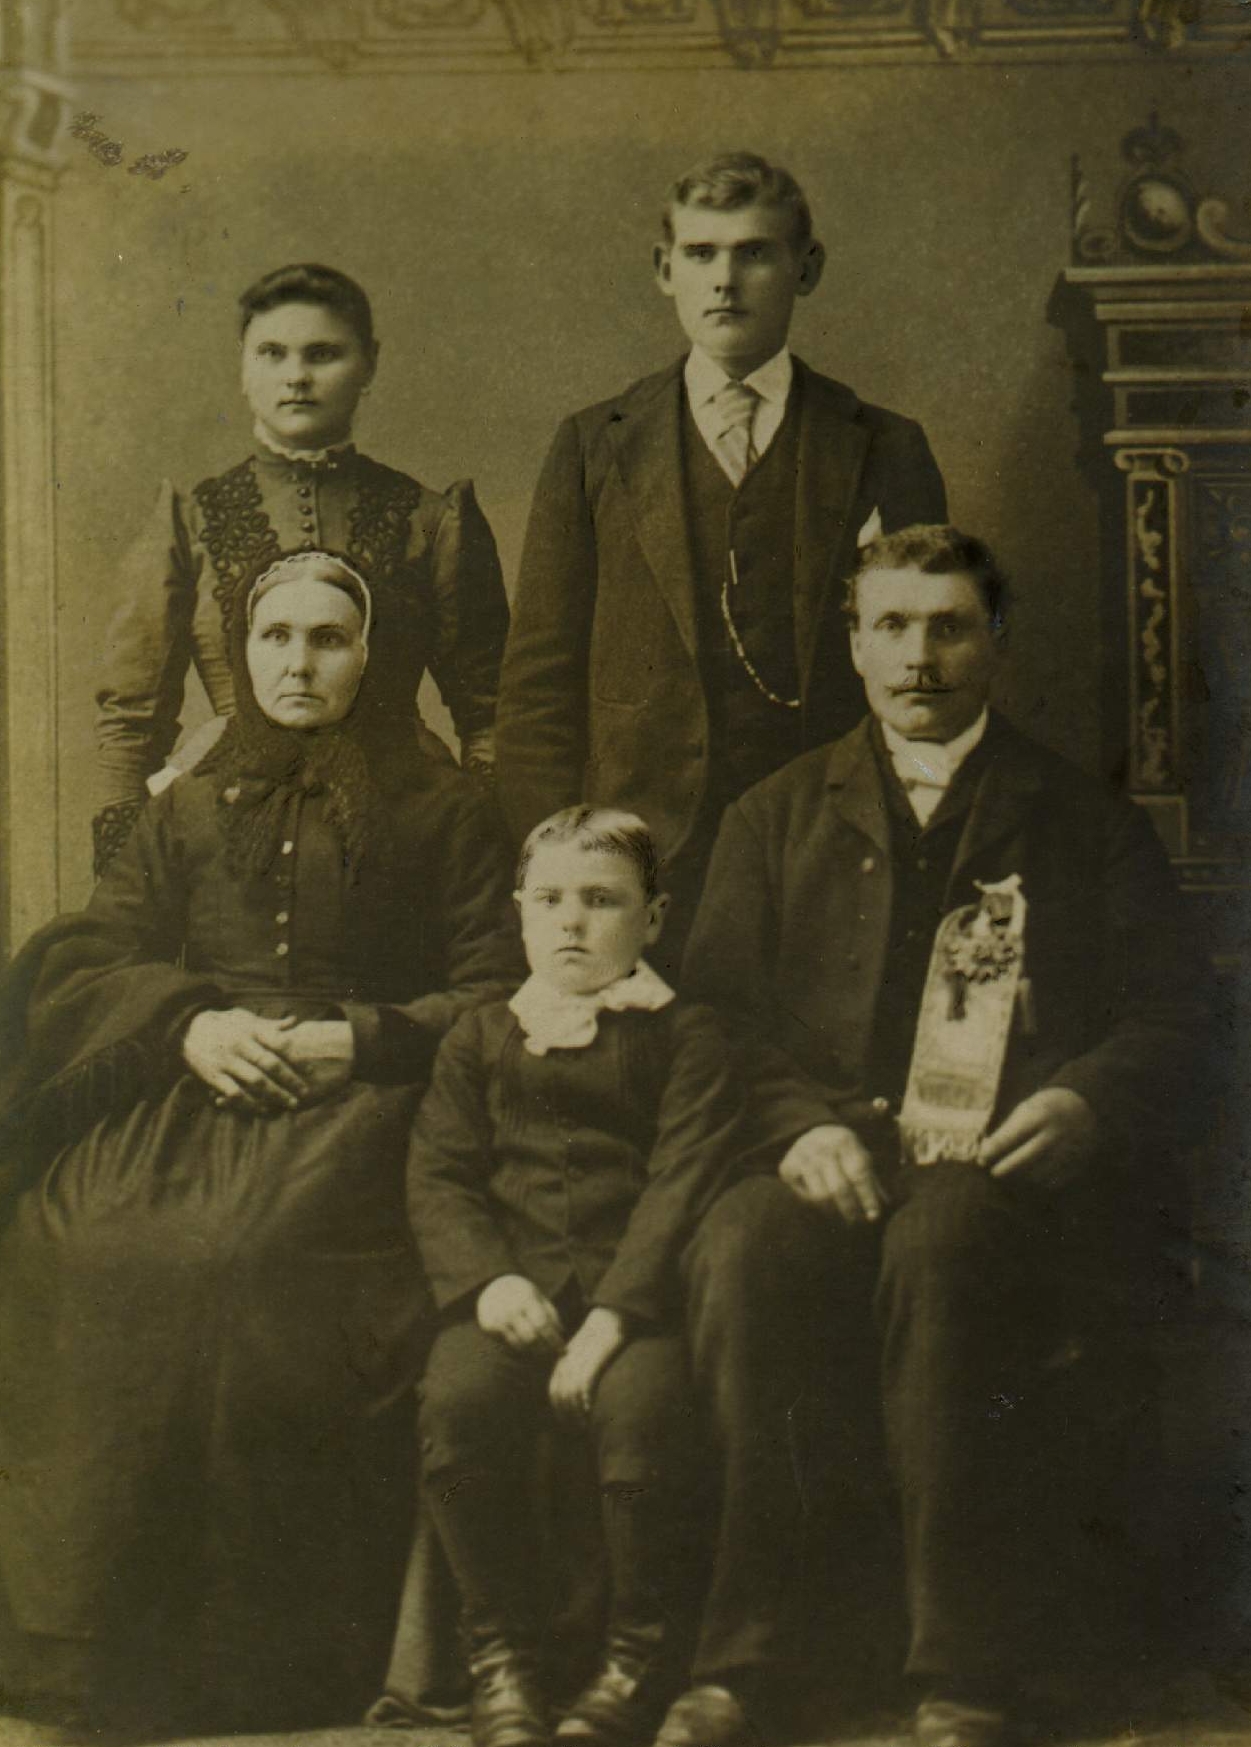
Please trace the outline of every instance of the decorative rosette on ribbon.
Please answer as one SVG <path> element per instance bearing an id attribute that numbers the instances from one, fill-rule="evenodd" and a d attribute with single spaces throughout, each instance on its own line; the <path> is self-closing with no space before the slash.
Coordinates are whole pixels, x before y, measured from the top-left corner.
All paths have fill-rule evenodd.
<path id="1" fill-rule="evenodd" d="M 976 882 L 982 898 L 947 915 L 939 925 L 925 983 L 900 1125 L 905 1156 L 914 1164 L 927 1165 L 946 1160 L 975 1162 L 993 1113 L 1017 1004 L 1026 1006 L 1027 986 L 1023 978 L 1026 905 L 1019 874 L 995 883 Z"/>

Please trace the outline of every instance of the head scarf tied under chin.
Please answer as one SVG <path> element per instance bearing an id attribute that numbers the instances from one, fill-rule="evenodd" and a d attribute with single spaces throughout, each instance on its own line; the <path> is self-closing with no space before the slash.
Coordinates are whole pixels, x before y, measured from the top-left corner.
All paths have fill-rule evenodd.
<path id="1" fill-rule="evenodd" d="M 341 589 L 358 606 L 366 648 L 375 623 L 372 591 L 362 574 L 337 555 L 323 551 L 302 551 L 285 556 L 240 589 L 239 607 L 231 616 L 230 658 L 236 711 L 219 741 L 197 768 L 218 778 L 218 819 L 227 840 L 227 868 L 238 879 L 262 873 L 272 864 L 285 833 L 287 807 L 293 793 L 325 796 L 325 818 L 342 838 L 345 863 L 354 879 L 364 859 L 386 864 L 393 846 L 388 798 L 399 787 L 429 779 L 429 764 L 417 747 L 411 710 L 403 721 L 383 705 L 368 658 L 352 708 L 339 723 L 301 730 L 280 726 L 264 714 L 255 697 L 247 664 L 247 644 L 258 602 L 273 588 L 292 581 L 313 580 Z"/>

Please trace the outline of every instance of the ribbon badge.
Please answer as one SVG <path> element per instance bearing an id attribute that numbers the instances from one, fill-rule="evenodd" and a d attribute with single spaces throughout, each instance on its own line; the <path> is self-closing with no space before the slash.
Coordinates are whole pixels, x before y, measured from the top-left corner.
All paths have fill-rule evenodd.
<path id="1" fill-rule="evenodd" d="M 974 1161 L 992 1118 L 1016 1008 L 1027 1011 L 1027 984 L 1022 974 L 1027 906 L 1019 874 L 994 882 L 977 882 L 980 900 L 949 913 L 938 927 L 923 994 L 900 1125 L 905 1154 L 914 1164 L 927 1165 L 943 1160 Z"/>

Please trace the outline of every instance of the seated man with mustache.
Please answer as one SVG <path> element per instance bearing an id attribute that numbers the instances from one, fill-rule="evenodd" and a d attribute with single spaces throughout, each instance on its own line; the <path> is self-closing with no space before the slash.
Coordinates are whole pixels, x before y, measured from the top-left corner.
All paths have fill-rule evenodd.
<path id="1" fill-rule="evenodd" d="M 887 1443 L 901 1504 L 917 1738 L 923 1747 L 1001 1747 L 1027 1693 L 1040 1622 L 1054 1596 L 1057 1547 L 1046 1542 L 1045 1479 L 1058 1497 L 1065 1451 L 1033 1413 L 1046 1364 L 1119 1316 L 1143 1315 L 1163 1164 L 1206 1109 L 1196 1078 L 1210 1019 L 1209 974 L 1188 936 L 1169 862 L 1145 815 L 987 708 L 1004 641 L 1005 579 L 985 544 L 948 526 L 915 526 L 868 543 L 848 593 L 852 654 L 871 712 L 848 736 L 795 760 L 727 808 L 684 963 L 684 992 L 721 1007 L 756 1033 L 755 1143 L 770 1170 L 741 1182 L 712 1208 L 686 1260 L 696 1385 L 712 1406 L 725 1480 L 719 1550 L 691 1691 L 671 1711 L 664 1747 L 729 1747 L 773 1710 L 804 1598 L 798 1581 L 809 1501 L 790 1431 L 806 1397 L 822 1395 L 845 1420 L 862 1412 L 847 1358 L 876 1320 Z M 1025 898 L 1024 932 L 993 1045 L 1007 1049 L 966 1145 L 939 1144 L 900 1113 L 915 1054 L 927 1060 L 918 1021 L 940 921 L 962 905 L 989 916 L 987 889 Z M 990 979 L 971 924 L 968 971 L 938 969 L 929 1013 L 959 1015 Z M 992 1050 L 979 1035 L 965 1065 L 976 1079 Z M 965 1116 L 957 1087 L 949 1130 Z M 843 1508 L 853 1476 L 839 1475 Z"/>

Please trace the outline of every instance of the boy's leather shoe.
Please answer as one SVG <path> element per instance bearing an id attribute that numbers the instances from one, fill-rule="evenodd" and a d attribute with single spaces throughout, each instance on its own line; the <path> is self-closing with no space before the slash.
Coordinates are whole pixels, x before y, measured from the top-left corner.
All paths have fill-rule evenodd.
<path id="1" fill-rule="evenodd" d="M 1010 1737 L 1008 1719 L 1003 1711 L 988 1705 L 976 1705 L 954 1700 L 935 1698 L 924 1701 L 918 1708 L 915 1723 L 915 1739 L 918 1747 L 1009 1747 Z"/>
<path id="2" fill-rule="evenodd" d="M 650 1742 L 676 1684 L 661 1673 L 659 1657 L 641 1654 L 630 1644 L 610 1642 L 601 1668 L 571 1706 L 555 1732 L 559 1747 L 629 1747 Z"/>
<path id="3" fill-rule="evenodd" d="M 714 1685 L 700 1685 L 689 1690 L 671 1705 L 656 1736 L 654 1747 L 755 1747 L 758 1736 L 740 1702 L 728 1688 Z"/>
<path id="4" fill-rule="evenodd" d="M 546 1704 L 533 1659 L 500 1638 L 475 1645 L 469 1661 L 473 1685 L 470 1719 L 474 1747 L 549 1747 L 551 1738 Z"/>

